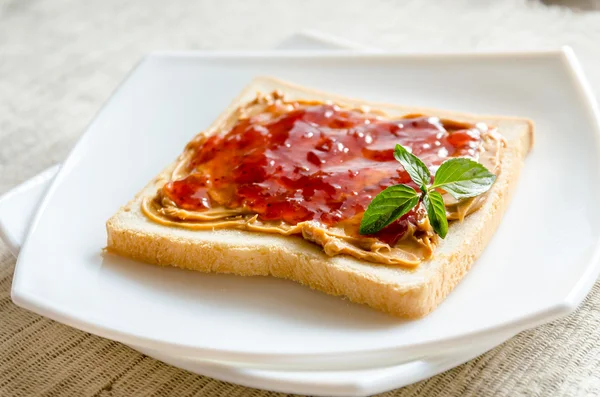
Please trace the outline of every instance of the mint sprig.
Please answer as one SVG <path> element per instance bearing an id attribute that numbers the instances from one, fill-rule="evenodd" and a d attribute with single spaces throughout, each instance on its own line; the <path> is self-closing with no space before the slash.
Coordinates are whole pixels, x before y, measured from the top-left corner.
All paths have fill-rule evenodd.
<path id="1" fill-rule="evenodd" d="M 394 155 L 421 191 L 420 193 L 411 187 L 403 184 L 388 187 L 373 198 L 363 216 L 359 230 L 360 234 L 372 234 L 379 231 L 407 213 L 421 201 L 426 210 L 431 225 L 434 230 L 442 239 L 446 237 L 448 230 L 448 223 L 443 197 L 437 189 L 442 189 L 458 200 L 477 196 L 488 191 L 495 181 L 497 177 L 479 162 L 466 158 L 455 158 L 444 161 L 437 170 L 432 185 L 430 171 L 421 160 L 401 145 L 396 145 Z"/>

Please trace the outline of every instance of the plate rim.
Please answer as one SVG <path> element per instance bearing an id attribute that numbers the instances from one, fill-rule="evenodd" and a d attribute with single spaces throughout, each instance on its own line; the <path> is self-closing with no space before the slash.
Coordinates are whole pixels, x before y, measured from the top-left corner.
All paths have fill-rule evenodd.
<path id="1" fill-rule="evenodd" d="M 433 350 L 439 352 L 475 339 L 483 339 L 497 333 L 519 332 L 566 315 L 572 312 L 586 296 L 600 272 L 600 243 L 596 245 L 586 270 L 559 304 L 551 304 L 545 309 L 516 318 L 501 325 L 486 327 L 471 332 L 449 337 L 423 341 L 415 344 L 381 348 L 373 348 L 328 352 L 291 353 L 281 352 L 262 353 L 258 352 L 221 349 L 165 341 L 160 339 L 135 334 L 92 322 L 90 318 L 85 320 L 73 315 L 63 308 L 47 304 L 42 297 L 31 293 L 22 285 L 22 278 L 18 259 L 14 275 L 11 293 L 12 300 L 19 306 L 79 329 L 128 344 L 143 346 L 155 350 L 167 351 L 180 356 L 202 356 L 239 362 L 266 363 L 313 362 L 326 359 L 341 361 L 349 357 L 366 359 L 384 353 L 388 356 L 392 353 L 402 353 L 403 357 L 417 357 Z M 363 52 L 352 50 L 331 51 L 315 50 L 299 50 L 289 51 L 273 50 L 256 52 L 238 51 L 163 51 L 153 52 L 143 57 L 125 77 L 98 111 L 68 156 L 46 193 L 34 217 L 21 253 L 27 252 L 29 237 L 33 234 L 52 196 L 72 167 L 77 164 L 77 154 L 88 138 L 88 132 L 105 108 L 119 93 L 123 86 L 140 67 L 150 59 L 158 57 L 195 58 L 215 59 L 220 58 L 328 58 L 392 58 L 411 59 L 460 57 L 465 58 L 497 57 L 502 58 L 544 56 L 561 58 L 562 65 L 570 75 L 572 82 L 580 92 L 582 102 L 588 107 L 587 112 L 594 121 L 597 150 L 600 154 L 600 113 L 592 91 L 574 52 L 566 46 L 559 49 L 528 51 L 446 52 L 432 53 L 382 52 Z"/>

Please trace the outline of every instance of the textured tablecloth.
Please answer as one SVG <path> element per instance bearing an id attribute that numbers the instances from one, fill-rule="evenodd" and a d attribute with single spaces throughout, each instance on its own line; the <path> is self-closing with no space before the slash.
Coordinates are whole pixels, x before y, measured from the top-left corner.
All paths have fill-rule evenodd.
<path id="1" fill-rule="evenodd" d="M 142 55 L 156 49 L 266 49 L 299 29 L 316 29 L 362 43 L 390 49 L 422 50 L 547 48 L 569 43 L 576 50 L 598 97 L 600 90 L 600 13 L 547 6 L 538 2 L 489 0 L 453 1 L 257 1 L 140 1 L 0 0 L 0 194 L 50 165 L 62 161 L 96 111 Z M 0 396 L 212 396 L 274 396 L 279 395 L 201 377 L 156 361 L 121 344 L 81 332 L 16 307 L 9 298 L 15 260 L 0 241 Z M 466 364 L 428 380 L 385 394 L 389 396 L 518 396 L 600 395 L 600 283 L 577 311 L 567 318 L 520 334 L 503 345 Z M 597 4 L 596 0 L 579 0 L 583 6 Z"/>

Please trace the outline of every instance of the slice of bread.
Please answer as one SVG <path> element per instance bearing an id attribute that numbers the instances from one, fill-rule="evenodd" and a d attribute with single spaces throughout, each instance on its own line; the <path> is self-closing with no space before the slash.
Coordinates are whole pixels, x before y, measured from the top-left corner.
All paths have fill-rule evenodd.
<path id="1" fill-rule="evenodd" d="M 202 231 L 161 225 L 150 221 L 141 211 L 141 202 L 146 197 L 152 197 L 167 182 L 175 164 L 170 165 L 107 222 L 108 251 L 153 264 L 166 265 L 205 272 L 230 273 L 245 276 L 262 275 L 290 279 L 329 294 L 344 296 L 354 302 L 365 304 L 382 311 L 406 318 L 417 318 L 426 315 L 439 305 L 465 275 L 490 240 L 500 222 L 513 192 L 525 157 L 533 142 L 533 123 L 527 119 L 491 116 L 478 116 L 434 109 L 419 108 L 366 102 L 317 91 L 270 78 L 257 78 L 251 82 L 224 112 L 206 131 L 209 135 L 230 122 L 238 106 L 255 98 L 257 92 L 268 93 L 279 89 L 288 99 L 319 100 L 331 100 L 339 104 L 357 107 L 365 105 L 393 116 L 417 113 L 473 123 L 484 122 L 497 127 L 508 143 L 501 157 L 501 172 L 482 208 L 467 217 L 462 223 L 452 221 L 447 237 L 439 243 L 432 259 L 422 263 L 414 270 L 362 261 L 349 256 L 341 255 L 331 257 L 324 254 L 321 247 L 298 237 L 233 230 Z"/>

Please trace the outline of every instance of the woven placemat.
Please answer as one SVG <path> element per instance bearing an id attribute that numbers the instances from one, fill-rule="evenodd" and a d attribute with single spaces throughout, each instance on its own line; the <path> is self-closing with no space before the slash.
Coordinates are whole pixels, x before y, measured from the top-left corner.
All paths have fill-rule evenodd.
<path id="1" fill-rule="evenodd" d="M 52 164 L 63 160 L 81 132 L 126 73 L 145 52 L 158 49 L 268 48 L 299 29 L 313 28 L 363 43 L 377 43 L 381 47 L 425 50 L 489 48 L 546 48 L 568 43 L 574 47 L 597 94 L 600 87 L 600 13 L 569 10 L 521 0 L 494 1 L 458 0 L 452 2 L 340 0 L 325 3 L 319 0 L 270 2 L 261 0 L 200 2 L 150 0 L 81 2 L 74 0 L 0 0 L 0 194 Z M 0 396 L 276 396 L 280 394 L 251 389 L 199 376 L 156 361 L 119 343 L 84 333 L 16 307 L 9 298 L 15 260 L 0 242 Z M 387 396 L 543 396 L 600 395 L 600 287 L 598 283 L 578 311 L 569 317 L 520 334 L 499 347 L 459 367 L 425 381 L 382 395 Z M 544 285 L 531 288 L 553 288 Z"/>

